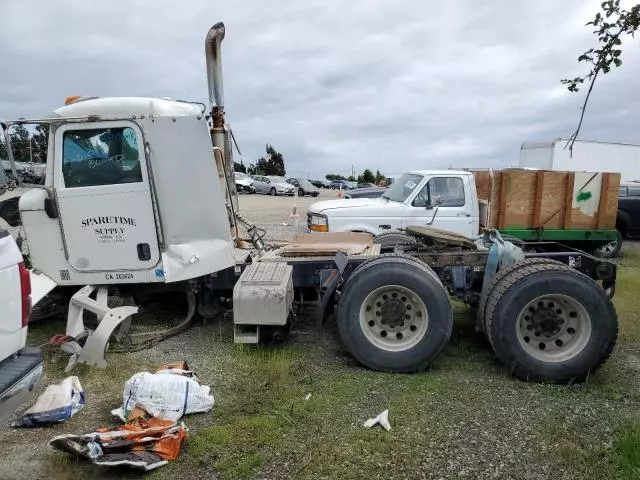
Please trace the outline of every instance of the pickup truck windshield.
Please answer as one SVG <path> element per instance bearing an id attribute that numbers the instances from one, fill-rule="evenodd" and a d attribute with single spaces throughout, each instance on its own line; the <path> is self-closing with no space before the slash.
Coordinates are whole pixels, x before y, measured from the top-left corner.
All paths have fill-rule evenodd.
<path id="1" fill-rule="evenodd" d="M 412 174 L 408 173 L 403 175 L 397 180 L 396 180 L 382 196 L 382 197 L 395 202 L 404 202 L 410 195 L 416 187 L 420 184 L 424 177 L 418 174 Z"/>

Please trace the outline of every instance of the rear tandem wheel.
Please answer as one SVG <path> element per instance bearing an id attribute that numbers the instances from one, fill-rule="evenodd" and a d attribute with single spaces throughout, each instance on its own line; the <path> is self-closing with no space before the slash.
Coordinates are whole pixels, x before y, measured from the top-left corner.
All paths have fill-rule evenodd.
<path id="1" fill-rule="evenodd" d="M 582 381 L 597 370 L 608 358 L 617 340 L 618 327 L 615 309 L 610 299 L 602 288 L 588 277 L 570 267 L 554 261 L 526 265 L 516 264 L 504 273 L 488 295 L 485 313 L 485 329 L 496 354 L 515 376 L 524 380 L 563 383 Z"/>

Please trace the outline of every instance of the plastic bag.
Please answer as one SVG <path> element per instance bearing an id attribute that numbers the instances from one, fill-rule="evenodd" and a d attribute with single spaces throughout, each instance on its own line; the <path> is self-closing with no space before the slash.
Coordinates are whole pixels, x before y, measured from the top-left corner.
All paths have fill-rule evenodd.
<path id="1" fill-rule="evenodd" d="M 185 414 L 208 411 L 214 406 L 214 398 L 210 393 L 210 387 L 199 383 L 194 379 L 171 369 L 166 369 L 153 374 L 148 372 L 139 372 L 125 382 L 122 409 L 112 412 L 126 420 L 131 411 L 137 406 L 145 410 L 155 417 L 160 419 L 176 421 Z"/>
<path id="2" fill-rule="evenodd" d="M 40 395 L 34 405 L 12 424 L 13 427 L 35 427 L 55 423 L 64 422 L 84 407 L 85 401 L 84 391 L 77 376 L 70 376 L 60 383 L 48 386 L 44 392 Z"/>

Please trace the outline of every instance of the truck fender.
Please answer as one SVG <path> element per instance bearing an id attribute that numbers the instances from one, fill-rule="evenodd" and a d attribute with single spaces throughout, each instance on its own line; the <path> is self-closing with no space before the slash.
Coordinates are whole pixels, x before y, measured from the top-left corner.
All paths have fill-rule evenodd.
<path id="1" fill-rule="evenodd" d="M 353 232 L 359 232 L 368 233 L 375 236 L 380 233 L 377 229 L 371 228 L 370 226 L 362 224 L 351 224 L 339 229 L 338 231 Z M 389 230 L 384 230 L 387 231 Z"/>
<path id="2" fill-rule="evenodd" d="M 33 270 L 29 270 L 31 286 L 31 303 L 33 307 L 57 286 L 56 282 L 43 273 Z"/>

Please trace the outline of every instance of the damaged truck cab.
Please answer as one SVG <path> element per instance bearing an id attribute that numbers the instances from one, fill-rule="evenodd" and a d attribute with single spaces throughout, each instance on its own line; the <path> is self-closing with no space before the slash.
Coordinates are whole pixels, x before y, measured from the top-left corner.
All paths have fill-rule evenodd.
<path id="1" fill-rule="evenodd" d="M 210 181 L 218 177 L 207 121 L 199 105 L 160 99 L 138 98 L 98 98 L 76 101 L 55 111 L 57 118 L 49 119 L 49 154 L 44 188 L 33 189 L 21 196 L 19 208 L 32 262 L 38 270 L 59 285 L 174 282 L 192 278 L 230 267 L 234 264 L 230 227 L 225 206 L 219 199 L 224 197 L 220 183 Z"/>

